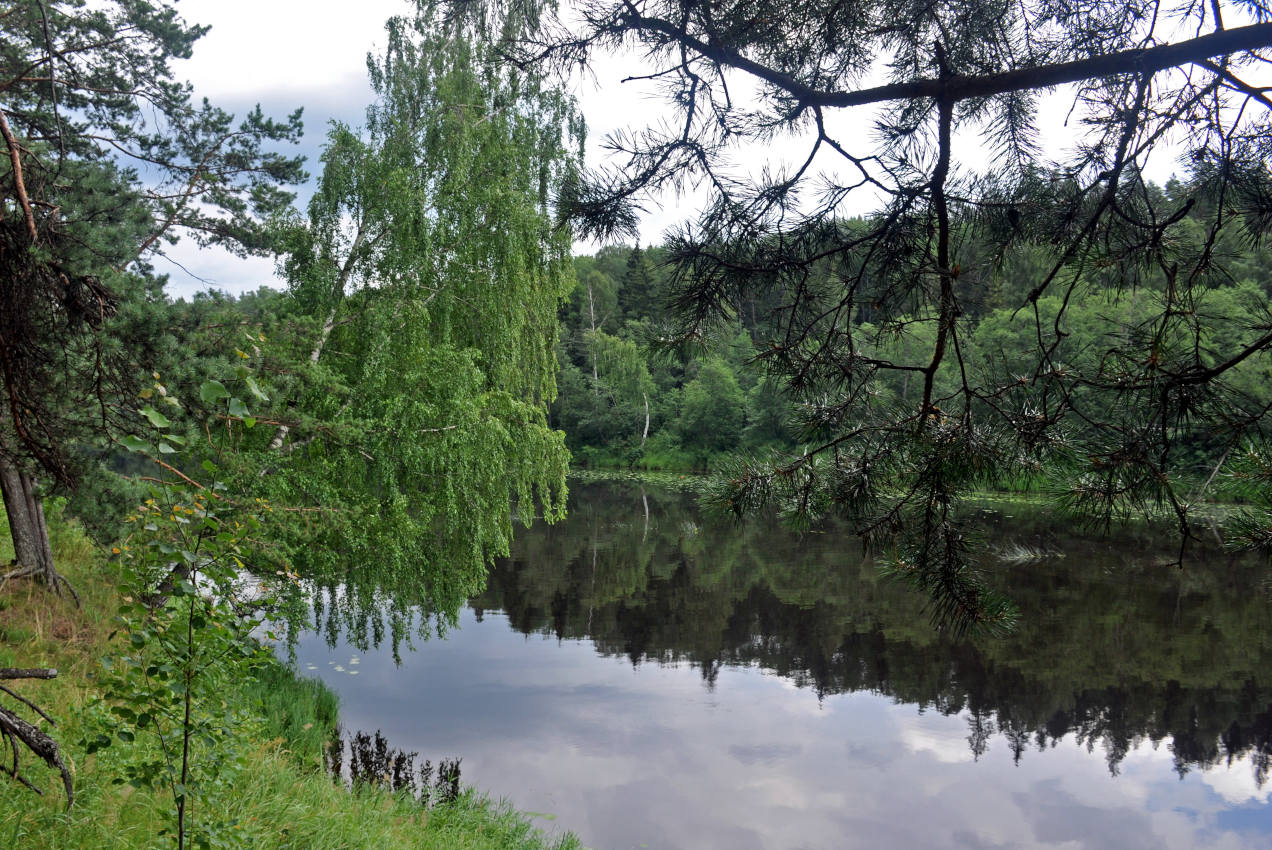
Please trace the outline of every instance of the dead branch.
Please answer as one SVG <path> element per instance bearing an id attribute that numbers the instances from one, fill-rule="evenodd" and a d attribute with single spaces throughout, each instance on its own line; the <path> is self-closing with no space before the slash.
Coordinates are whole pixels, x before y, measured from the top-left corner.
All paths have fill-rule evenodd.
<path id="1" fill-rule="evenodd" d="M 67 797 L 67 809 L 72 805 L 74 798 L 73 784 L 70 772 L 62 758 L 56 740 L 12 711 L 0 706 L 0 733 L 12 754 L 11 765 L 0 764 L 0 770 L 38 794 L 43 792 L 22 774 L 20 764 L 21 745 L 40 758 L 51 768 L 59 770 Z M 51 679 L 57 676 L 57 670 L 44 668 L 0 668 L 0 679 Z M 34 711 L 52 725 L 57 725 L 47 714 L 32 702 L 7 688 L 0 687 L 1 691 L 16 699 Z"/>

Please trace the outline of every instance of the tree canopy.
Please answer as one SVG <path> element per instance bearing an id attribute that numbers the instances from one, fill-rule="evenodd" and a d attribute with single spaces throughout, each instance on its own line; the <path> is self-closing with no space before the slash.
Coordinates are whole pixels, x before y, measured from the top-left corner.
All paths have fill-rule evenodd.
<path id="1" fill-rule="evenodd" d="M 206 28 L 186 24 L 170 3 L 45 1 L 8 4 L 0 13 L 0 139 L 5 155 L 0 162 L 0 366 L 5 398 L 0 410 L 0 478 L 20 569 L 53 576 L 40 502 L 40 478 L 69 486 L 88 465 L 83 443 L 123 434 L 137 415 L 131 401 L 163 341 L 152 306 L 158 302 L 161 283 L 152 273 L 150 260 L 183 234 L 201 245 L 219 245 L 241 254 L 267 249 L 267 219 L 291 202 L 284 187 L 303 178 L 300 158 L 272 151 L 271 143 L 297 141 L 301 130 L 299 109 L 282 123 L 267 118 L 258 107 L 239 119 L 206 101 L 195 102 L 190 86 L 173 77 L 172 61 L 185 58 Z"/>
<path id="2" fill-rule="evenodd" d="M 264 349 L 261 363 L 275 385 L 270 433 L 252 436 L 246 482 L 279 501 L 323 514 L 323 522 L 289 526 L 290 558 L 304 574 L 321 584 L 345 587 L 344 599 L 365 616 L 359 595 L 393 588 L 398 612 L 413 606 L 444 621 L 483 586 L 488 560 L 507 551 L 514 521 L 563 515 L 568 454 L 561 434 L 547 425 L 547 406 L 556 396 L 557 309 L 573 284 L 569 230 L 554 219 L 555 188 L 575 172 L 580 122 L 568 95 L 497 60 L 497 36 L 484 33 L 479 22 L 449 20 L 422 3 L 415 14 L 389 19 L 387 48 L 368 62 L 375 98 L 361 131 L 337 124 L 329 134 L 319 186 L 305 216 L 289 223 L 284 267 L 301 333 L 277 322 L 291 342 L 275 355 Z"/>
<path id="3" fill-rule="evenodd" d="M 554 215 L 558 188 L 575 174 L 582 124 L 568 95 L 502 62 L 495 48 L 506 35 L 480 18 L 452 19 L 427 2 L 387 23 L 387 47 L 367 61 L 375 97 L 363 128 L 333 125 L 323 157 L 321 179 L 305 215 L 289 210 L 291 197 L 278 187 L 301 178 L 300 161 L 271 152 L 270 142 L 296 140 L 300 113 L 279 124 L 253 109 L 241 122 L 206 102 L 197 105 L 169 68 L 206 30 L 186 24 L 164 3 L 106 3 L 89 9 L 72 3 L 21 3 L 5 12 L 1 99 L 5 128 L 2 301 L 0 339 L 6 398 L 0 417 L 0 469 L 20 573 L 53 575 L 40 499 L 52 483 L 69 488 L 104 465 L 137 473 L 138 435 L 171 418 L 150 472 L 198 485 L 200 462 L 214 462 L 221 482 L 284 507 L 286 518 L 264 559 L 352 589 L 361 568 L 372 560 L 400 581 L 404 602 L 448 614 L 480 586 L 488 558 L 507 549 L 513 517 L 556 516 L 563 511 L 567 455 L 561 434 L 546 424 L 546 409 L 556 394 L 557 309 L 573 282 L 569 231 Z M 276 253 L 292 291 L 285 297 L 264 292 L 238 301 L 204 295 L 191 304 L 169 304 L 149 260 L 181 235 L 241 252 Z M 128 497 L 97 492 L 96 530 L 104 530 Z"/>
<path id="4" fill-rule="evenodd" d="M 671 233 L 667 246 L 682 340 L 703 339 L 711 325 L 734 318 L 749 298 L 765 298 L 774 325 L 760 356 L 802 403 L 805 450 L 776 467 L 743 464 L 720 499 L 740 513 L 774 501 L 797 513 L 844 512 L 867 540 L 892 542 L 894 572 L 931 593 L 938 622 L 993 630 L 1010 622 L 1012 607 L 985 589 L 955 505 L 968 489 L 1021 470 L 1046 477 L 1061 503 L 1101 522 L 1145 505 L 1166 504 L 1176 515 L 1182 542 L 1191 538 L 1190 501 L 1178 476 L 1185 437 L 1204 428 L 1232 454 L 1260 456 L 1268 406 L 1238 377 L 1245 364 L 1266 363 L 1272 336 L 1266 301 L 1220 334 L 1211 321 L 1216 290 L 1234 282 L 1232 245 L 1259 245 L 1272 222 L 1270 97 L 1262 83 L 1272 47 L 1272 10 L 1264 2 L 1170 2 L 872 3 L 698 2 L 691 0 L 590 0 L 521 40 L 516 59 L 569 71 L 608 49 L 638 50 L 651 66 L 634 76 L 657 84 L 665 96 L 665 120 L 609 138 L 610 164 L 581 181 L 568 197 L 585 231 L 599 237 L 632 231 L 639 207 L 666 190 L 696 186 L 708 196 L 700 214 Z M 1139 299 L 1135 314 L 1076 363 L 1065 356 L 1069 314 L 1097 290 L 1114 300 Z M 971 321 L 991 305 L 1026 324 L 1009 371 L 998 357 L 975 365 L 967 358 Z M 1039 98 L 1050 91 L 1064 96 L 1075 138 L 1072 150 L 1056 151 L 1039 139 Z M 1163 192 L 1145 178 L 1150 159 L 1181 153 L 1182 180 Z M 758 143 L 787 156 L 757 175 L 733 166 L 738 150 Z M 1234 545 L 1254 544 L 1265 516 L 1232 528 Z M 986 167 L 959 161 L 970 143 L 990 151 Z M 914 387 L 903 397 L 877 390 L 893 376 Z M 864 194 L 875 212 L 851 221 Z M 1011 268 L 1011 296 L 998 284 Z"/>

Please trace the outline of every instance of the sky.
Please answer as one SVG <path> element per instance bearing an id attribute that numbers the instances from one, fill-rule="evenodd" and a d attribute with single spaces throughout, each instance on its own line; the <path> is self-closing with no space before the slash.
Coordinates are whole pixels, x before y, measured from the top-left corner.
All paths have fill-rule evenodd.
<path id="1" fill-rule="evenodd" d="M 405 0 L 359 0 L 359 15 L 349 15 L 350 4 L 288 0 L 181 0 L 176 7 L 187 22 L 212 26 L 210 31 L 196 43 L 192 59 L 174 63 L 176 78 L 190 80 L 197 95 L 240 115 L 259 102 L 267 114 L 282 117 L 304 106 L 305 136 L 299 151 L 307 157 L 309 172 L 316 173 L 323 139 L 330 121 L 338 120 L 357 125 L 372 94 L 366 78 L 367 51 L 384 42 L 384 20 L 406 8 Z M 157 259 L 156 270 L 170 275 L 167 290 L 172 297 L 182 297 L 211 287 L 236 294 L 266 285 L 281 286 L 274 273 L 274 261 L 265 257 L 242 260 L 222 250 L 201 250 L 186 240 L 168 251 L 175 263 Z"/>
<path id="2" fill-rule="evenodd" d="M 179 0 L 178 9 L 188 22 L 210 25 L 212 29 L 196 44 L 193 58 L 175 64 L 175 74 L 195 85 L 195 94 L 240 115 L 260 102 L 267 115 L 283 116 L 303 105 L 305 133 L 299 152 L 306 155 L 311 176 L 317 173 L 323 140 L 332 119 L 359 126 L 372 95 L 366 76 L 367 52 L 378 52 L 386 42 L 384 23 L 391 16 L 409 11 L 407 0 L 361 0 L 355 5 L 318 0 Z M 203 250 L 184 242 L 168 252 L 176 262 L 157 260 L 158 271 L 170 274 L 168 293 L 179 298 L 210 287 L 238 294 L 264 285 L 281 286 L 274 274 L 274 262 L 266 257 L 242 260 L 220 250 Z M 629 63 L 610 61 L 597 64 L 594 81 L 577 81 L 576 90 L 589 125 L 589 165 L 600 161 L 600 139 L 626 122 L 657 118 L 657 103 L 618 81 L 632 70 Z M 647 215 L 640 234 L 645 243 L 656 242 L 664 230 L 677 219 L 677 200 L 669 198 L 661 214 Z M 302 204 L 309 191 L 305 188 L 297 201 Z M 580 250 L 595 250 L 596 245 L 579 245 Z"/>
<path id="3" fill-rule="evenodd" d="M 299 152 L 306 156 L 311 174 L 317 174 L 323 141 L 332 119 L 359 126 L 372 94 L 366 78 L 366 57 L 385 45 L 384 23 L 388 17 L 409 11 L 408 0 L 362 0 L 354 5 L 320 0 L 179 0 L 178 9 L 188 22 L 210 25 L 212 29 L 196 44 L 193 58 L 176 63 L 176 75 L 193 83 L 197 95 L 240 115 L 259 102 L 267 114 L 282 117 L 303 105 L 305 133 Z M 590 78 L 572 82 L 588 127 L 587 165 L 595 166 L 603 162 L 602 140 L 615 129 L 656 123 L 662 109 L 652 84 L 622 80 L 647 68 L 639 57 L 630 55 L 595 60 Z M 263 286 L 282 286 L 270 258 L 239 259 L 222 250 L 200 250 L 187 240 L 168 250 L 170 259 L 157 259 L 156 269 L 169 275 L 168 294 L 185 297 L 210 287 L 237 294 Z M 662 196 L 649 202 L 639 229 L 644 244 L 659 243 L 668 229 L 691 214 L 701 197 L 690 190 L 684 197 Z M 797 140 L 781 141 L 738 151 L 735 167 L 751 175 L 774 163 L 793 162 L 808 150 Z M 1074 136 L 1064 97 L 1055 94 L 1040 101 L 1040 136 L 1049 147 L 1071 143 Z M 851 146 L 868 141 L 871 123 L 869 110 L 857 109 L 832 117 L 831 129 Z M 970 167 L 988 165 L 988 148 L 971 134 L 956 141 L 955 161 Z M 862 194 L 845 214 L 867 213 L 873 199 Z M 601 245 L 579 242 L 575 252 L 591 253 Z M 1159 180 L 1169 177 L 1174 162 L 1163 162 Z M 302 205 L 312 188 L 302 187 L 297 203 Z"/>

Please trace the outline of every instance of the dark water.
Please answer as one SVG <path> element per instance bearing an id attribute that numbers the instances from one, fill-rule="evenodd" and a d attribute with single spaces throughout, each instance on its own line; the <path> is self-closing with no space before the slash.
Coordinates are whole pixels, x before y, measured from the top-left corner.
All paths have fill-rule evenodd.
<path id="1" fill-rule="evenodd" d="M 928 626 L 921 599 L 880 577 L 852 539 L 834 531 L 799 536 L 769 524 L 713 524 L 698 516 L 688 495 L 649 487 L 575 484 L 567 523 L 521 533 L 512 558 L 495 566 L 485 593 L 472 601 L 444 640 L 411 638 L 399 617 L 378 618 L 330 597 L 319 616 L 322 633 L 303 636 L 296 651 L 301 671 L 319 675 L 339 692 L 345 727 L 383 731 L 392 743 L 430 758 L 461 756 L 464 780 L 540 815 L 545 829 L 570 829 L 593 848 L 1117 848 L 1272 847 L 1272 584 L 1267 567 L 1213 553 L 1181 570 L 1160 566 L 1171 557 L 1169 533 L 1142 529 L 1102 541 L 1057 532 L 1046 516 L 985 517 L 986 540 L 999 552 L 992 578 L 1021 606 L 1022 626 L 1008 639 L 971 644 L 945 641 Z"/>

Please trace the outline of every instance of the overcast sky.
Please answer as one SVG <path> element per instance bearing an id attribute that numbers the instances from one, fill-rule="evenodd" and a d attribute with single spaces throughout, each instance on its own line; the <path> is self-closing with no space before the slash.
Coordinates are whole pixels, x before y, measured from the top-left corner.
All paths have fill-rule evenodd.
<path id="1" fill-rule="evenodd" d="M 377 52 L 385 45 L 384 22 L 389 16 L 409 12 L 408 0 L 361 0 L 354 4 L 315 0 L 180 0 L 178 8 L 188 22 L 210 25 L 212 30 L 196 44 L 193 59 L 177 63 L 176 74 L 193 82 L 196 94 L 240 115 L 259 102 L 268 114 L 280 117 L 303 105 L 306 133 L 300 152 L 307 156 L 311 174 L 319 170 L 318 158 L 330 120 L 359 125 L 372 94 L 366 79 L 367 51 Z M 588 165 L 601 161 L 600 141 L 613 130 L 655 122 L 661 109 L 648 83 L 622 83 L 623 76 L 641 72 L 639 60 L 631 56 L 594 62 L 592 79 L 574 84 L 589 129 Z M 168 251 L 174 263 L 160 258 L 156 267 L 170 275 L 168 294 L 178 298 L 209 287 L 236 293 L 253 290 L 262 285 L 279 286 L 272 259 L 240 260 L 222 251 L 202 251 L 186 241 Z M 659 197 L 641 223 L 641 238 L 646 244 L 659 242 L 664 232 L 693 210 L 695 197 Z M 806 154 L 807 148 L 798 142 L 753 147 L 738 154 L 738 166 L 750 172 Z M 1066 123 L 1068 102 L 1057 95 L 1041 101 L 1040 136 L 1052 148 L 1058 139 L 1073 139 Z M 865 140 L 871 125 L 869 110 L 856 109 L 834 116 L 831 128 L 846 142 Z M 987 150 L 978 138 L 956 139 L 955 161 L 973 167 L 986 165 Z M 861 195 L 848 214 L 867 212 L 872 200 Z M 1159 159 L 1157 180 L 1168 177 L 1174 164 Z M 596 245 L 578 245 L 579 250 L 595 250 Z"/>
<path id="2" fill-rule="evenodd" d="M 284 116 L 300 105 L 304 107 L 305 138 L 299 151 L 307 156 L 311 175 L 319 170 L 318 159 L 330 120 L 360 125 L 372 94 L 366 78 L 367 52 L 377 52 L 385 46 L 384 23 L 391 15 L 406 13 L 412 6 L 405 0 L 362 0 L 355 4 L 308 0 L 180 0 L 178 8 L 188 22 L 211 25 L 211 31 L 196 44 L 193 59 L 177 63 L 176 74 L 193 82 L 196 94 L 239 114 L 260 102 L 268 115 Z M 242 261 L 222 251 L 204 251 L 184 242 L 169 252 L 176 263 L 158 259 L 157 268 L 171 275 L 167 292 L 175 298 L 211 287 L 235 293 L 253 290 L 262 285 L 280 285 L 274 277 L 272 260 L 259 258 Z M 618 81 L 632 69 L 614 61 L 597 65 L 595 82 L 580 83 L 576 89 L 589 123 L 589 161 L 598 160 L 600 138 L 623 123 L 657 116 L 656 103 Z M 642 227 L 642 240 L 653 243 L 676 218 L 675 199 L 669 199 L 669 208 L 649 217 Z"/>

